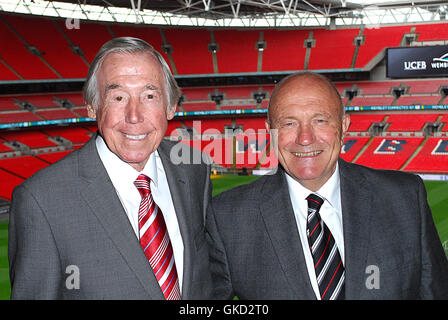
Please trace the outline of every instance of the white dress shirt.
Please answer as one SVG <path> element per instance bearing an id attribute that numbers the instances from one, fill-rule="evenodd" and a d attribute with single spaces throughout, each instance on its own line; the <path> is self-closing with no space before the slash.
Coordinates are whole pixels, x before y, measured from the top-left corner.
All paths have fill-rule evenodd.
<path id="1" fill-rule="evenodd" d="M 344 251 L 343 230 L 341 204 L 339 170 L 337 166 L 335 171 L 328 181 L 316 192 L 310 191 L 293 178 L 286 173 L 289 192 L 299 233 L 307 268 L 311 283 L 317 298 L 320 300 L 319 290 L 312 256 L 309 248 L 306 229 L 308 210 L 308 206 L 306 198 L 309 194 L 314 193 L 318 195 L 325 200 L 319 212 L 323 220 L 328 227 L 334 238 L 339 250 L 343 264 L 344 264 Z"/>
<path id="2" fill-rule="evenodd" d="M 183 254 L 184 248 L 179 226 L 165 172 L 160 157 L 156 151 L 151 154 L 143 170 L 139 172 L 110 151 L 102 137 L 98 135 L 96 142 L 97 149 L 101 160 L 104 165 L 109 176 L 126 213 L 130 223 L 138 239 L 139 237 L 138 213 L 141 200 L 141 196 L 134 183 L 141 172 L 151 178 L 150 186 L 152 195 L 155 202 L 162 211 L 169 235 L 172 246 L 181 292 L 182 290 L 183 268 Z"/>

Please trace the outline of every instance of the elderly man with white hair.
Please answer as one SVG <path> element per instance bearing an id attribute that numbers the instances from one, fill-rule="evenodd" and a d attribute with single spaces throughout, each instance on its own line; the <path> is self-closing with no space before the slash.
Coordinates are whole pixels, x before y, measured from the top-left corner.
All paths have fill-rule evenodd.
<path id="1" fill-rule="evenodd" d="M 111 40 L 101 48 L 90 67 L 84 89 L 84 96 L 90 118 L 96 118 L 98 131 L 90 141 L 58 162 L 38 172 L 15 189 L 12 198 L 9 231 L 9 249 L 10 275 L 13 299 L 206 299 L 212 298 L 213 288 L 209 265 L 209 251 L 205 238 L 204 221 L 205 211 L 211 196 L 210 169 L 207 164 L 174 164 L 169 157 L 174 143 L 163 139 L 167 128 L 167 123 L 174 115 L 180 92 L 175 80 L 162 56 L 143 40 L 126 37 Z"/>

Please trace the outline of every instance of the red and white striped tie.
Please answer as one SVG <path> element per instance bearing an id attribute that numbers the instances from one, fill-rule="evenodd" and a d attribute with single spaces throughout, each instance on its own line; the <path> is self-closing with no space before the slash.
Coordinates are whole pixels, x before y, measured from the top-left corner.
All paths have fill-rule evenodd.
<path id="1" fill-rule="evenodd" d="M 153 199 L 150 188 L 150 178 L 143 174 L 140 174 L 134 183 L 142 197 L 139 209 L 139 227 L 140 243 L 157 279 L 166 300 L 177 300 L 181 299 L 179 281 L 172 247 L 162 212 Z"/>

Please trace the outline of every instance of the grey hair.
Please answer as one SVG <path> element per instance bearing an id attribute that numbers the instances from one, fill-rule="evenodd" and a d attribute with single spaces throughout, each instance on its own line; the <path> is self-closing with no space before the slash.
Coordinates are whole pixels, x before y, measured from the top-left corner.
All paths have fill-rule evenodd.
<path id="1" fill-rule="evenodd" d="M 318 73 L 307 71 L 303 72 L 299 72 L 291 74 L 285 77 L 279 82 L 276 85 L 274 89 L 271 94 L 271 98 L 270 98 L 268 107 L 267 118 L 268 123 L 270 123 L 269 113 L 269 109 L 271 106 L 272 99 L 277 93 L 285 82 L 292 78 L 306 76 L 313 77 L 319 79 L 323 82 L 327 84 L 329 88 L 330 88 L 334 91 L 338 98 L 338 102 L 340 103 L 342 114 L 342 118 L 343 120 L 345 114 L 345 110 L 341 95 L 340 94 L 333 82 L 323 75 L 322 75 Z"/>
<path id="2" fill-rule="evenodd" d="M 173 75 L 172 74 L 168 65 L 160 53 L 155 50 L 152 46 L 145 41 L 137 38 L 129 37 L 119 37 L 111 40 L 104 44 L 98 52 L 89 68 L 87 77 L 83 89 L 83 96 L 87 105 L 92 105 L 97 111 L 99 106 L 100 96 L 97 75 L 105 58 L 112 53 L 148 53 L 155 57 L 160 64 L 165 78 L 165 87 L 168 105 L 167 106 L 167 112 L 178 103 L 181 92 Z"/>

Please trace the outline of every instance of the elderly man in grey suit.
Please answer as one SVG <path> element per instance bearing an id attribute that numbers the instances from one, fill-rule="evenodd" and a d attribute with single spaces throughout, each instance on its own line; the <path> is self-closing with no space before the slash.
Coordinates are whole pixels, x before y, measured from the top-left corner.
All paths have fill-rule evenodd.
<path id="1" fill-rule="evenodd" d="M 163 139 L 167 126 L 167 121 L 173 118 L 180 93 L 178 86 L 162 56 L 140 38 L 114 38 L 101 48 L 90 67 L 84 89 L 89 117 L 97 119 L 98 133 L 89 142 L 60 161 L 38 172 L 14 190 L 10 212 L 9 241 L 10 276 L 12 288 L 12 299 L 209 299 L 213 293 L 204 225 L 205 210 L 211 197 L 210 168 L 205 164 L 173 164 L 169 153 L 174 144 Z"/>
<path id="2" fill-rule="evenodd" d="M 346 162 L 339 158 L 344 136 L 350 124 L 349 114 L 345 114 L 339 93 L 325 77 L 312 73 L 301 73 L 289 76 L 280 82 L 272 93 L 265 127 L 277 136 L 277 152 L 280 165 L 275 174 L 262 177 L 250 184 L 237 187 L 214 198 L 208 212 L 207 223 L 211 243 L 219 249 L 212 251 L 214 260 L 220 263 L 213 266 L 217 281 L 216 293 L 220 296 L 235 296 L 244 299 L 448 299 L 448 264 L 427 203 L 425 188 L 420 178 L 415 175 L 396 171 L 376 170 Z"/>

